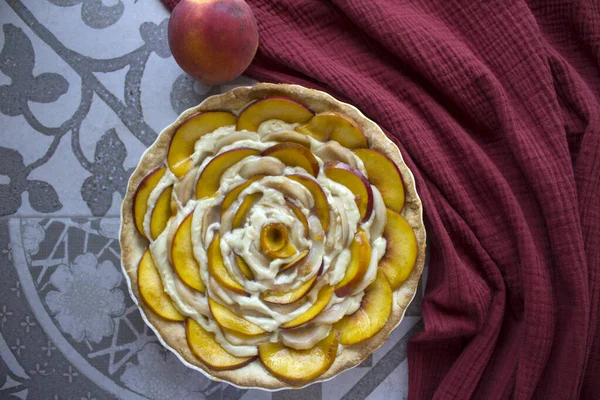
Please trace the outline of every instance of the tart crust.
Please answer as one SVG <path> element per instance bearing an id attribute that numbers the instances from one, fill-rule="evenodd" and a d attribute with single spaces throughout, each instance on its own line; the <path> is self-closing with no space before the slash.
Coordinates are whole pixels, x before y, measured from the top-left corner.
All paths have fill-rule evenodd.
<path id="1" fill-rule="evenodd" d="M 138 305 L 145 321 L 157 335 L 160 341 L 189 367 L 201 371 L 211 379 L 225 381 L 239 387 L 275 390 L 302 387 L 312 383 L 328 380 L 340 373 L 359 364 L 384 343 L 394 328 L 398 326 L 416 292 L 425 261 L 426 235 L 422 215 L 422 204 L 416 190 L 414 176 L 405 164 L 398 148 L 384 133 L 378 125 L 366 117 L 355 107 L 337 100 L 328 94 L 296 85 L 259 83 L 251 87 L 238 87 L 224 94 L 209 97 L 199 105 L 185 111 L 170 125 L 161 132 L 154 144 L 147 149 L 129 180 L 127 192 L 122 203 L 120 241 L 122 265 L 133 300 Z M 316 113 L 334 111 L 347 115 L 359 125 L 369 140 L 369 148 L 382 152 L 394 161 L 401 173 L 405 191 L 405 204 L 401 213 L 414 231 L 418 246 L 418 254 L 413 270 L 401 287 L 394 291 L 392 313 L 383 329 L 373 337 L 359 344 L 344 347 L 328 371 L 301 386 L 293 386 L 276 378 L 265 369 L 258 358 L 240 369 L 224 371 L 217 371 L 204 364 L 191 353 L 186 340 L 185 325 L 180 322 L 169 322 L 155 315 L 140 298 L 137 281 L 137 266 L 149 242 L 137 232 L 132 213 L 133 200 L 136 189 L 146 175 L 157 167 L 165 165 L 171 139 L 178 127 L 184 122 L 202 111 L 232 111 L 236 113 L 249 103 L 267 96 L 285 96 L 304 104 Z"/>

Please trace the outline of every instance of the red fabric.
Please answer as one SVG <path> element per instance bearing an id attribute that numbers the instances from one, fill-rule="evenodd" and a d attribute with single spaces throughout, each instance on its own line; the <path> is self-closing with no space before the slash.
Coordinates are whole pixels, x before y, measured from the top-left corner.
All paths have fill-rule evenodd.
<path id="1" fill-rule="evenodd" d="M 409 399 L 530 399 L 600 398 L 600 344 L 598 307 L 600 287 L 600 9 L 597 0 L 583 1 L 538 0 L 459 1 L 455 0 L 292 0 L 249 0 L 259 24 L 260 42 L 258 54 L 247 74 L 262 81 L 291 82 L 324 90 L 355 105 L 381 125 L 400 148 L 409 166 L 414 171 L 425 211 L 431 249 L 429 278 L 422 308 L 426 328 L 409 342 Z"/>

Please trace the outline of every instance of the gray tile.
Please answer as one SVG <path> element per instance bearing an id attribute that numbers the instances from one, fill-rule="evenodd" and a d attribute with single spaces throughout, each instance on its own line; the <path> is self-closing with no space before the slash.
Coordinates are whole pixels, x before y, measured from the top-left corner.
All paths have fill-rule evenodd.
<path id="1" fill-rule="evenodd" d="M 322 398 L 322 391 L 321 384 L 317 383 L 302 389 L 292 390 L 285 390 L 272 393 L 272 400 L 313 400 Z"/>
<path id="2" fill-rule="evenodd" d="M 242 398 L 247 392 L 247 390 L 245 389 L 240 389 L 231 385 L 225 384 L 223 384 L 222 397 L 223 400 L 238 400 Z"/>
<path id="3" fill-rule="evenodd" d="M 241 400 L 271 400 L 271 392 L 266 391 L 258 389 L 248 389 L 250 390 L 245 390 L 242 397 L 241 396 Z"/>
<path id="4" fill-rule="evenodd" d="M 322 383 L 322 393 L 323 399 L 328 399 L 336 400 L 340 399 L 361 379 L 366 375 L 370 368 L 365 368 L 355 367 L 340 374 L 333 379 Z"/>
<path id="5" fill-rule="evenodd" d="M 373 366 L 373 355 L 371 354 L 357 367 L 362 368 L 369 368 Z"/>
<path id="6" fill-rule="evenodd" d="M 397 400 L 406 400 L 408 397 L 408 362 L 405 360 L 376 387 L 374 391 L 369 394 L 366 400 L 378 400 L 382 399 Z"/>
<path id="7" fill-rule="evenodd" d="M 413 326 L 393 348 L 383 356 L 383 358 L 372 368 L 365 375 L 362 379 L 355 384 L 352 388 L 343 398 L 345 400 L 362 400 L 366 398 L 406 359 L 407 351 L 407 343 L 409 338 L 416 332 L 423 329 L 422 321 Z"/>
<path id="8" fill-rule="evenodd" d="M 174 354 L 165 350 L 144 323 L 137 308 L 129 296 L 127 286 L 122 276 L 116 227 L 120 219 L 60 218 L 39 218 L 21 219 L 13 218 L 9 220 L 0 220 L 0 262 L 4 279 L 0 280 L 0 347 L 0 381 L 5 381 L 6 373 L 1 364 L 10 362 L 11 380 L 23 375 L 14 388 L 27 389 L 32 398 L 51 398 L 55 393 L 61 398 L 87 398 L 87 393 L 96 398 L 186 398 L 199 391 L 211 399 L 221 399 L 222 385 L 211 381 L 200 373 L 184 366 Z M 2 351 L 2 340 L 12 346 L 11 356 Z"/>
<path id="9" fill-rule="evenodd" d="M 414 298 L 406 310 L 405 315 L 411 317 L 417 316 L 421 316 L 422 312 L 421 311 L 421 306 L 423 295 L 423 281 L 420 281 L 418 285 L 416 293 Z"/>

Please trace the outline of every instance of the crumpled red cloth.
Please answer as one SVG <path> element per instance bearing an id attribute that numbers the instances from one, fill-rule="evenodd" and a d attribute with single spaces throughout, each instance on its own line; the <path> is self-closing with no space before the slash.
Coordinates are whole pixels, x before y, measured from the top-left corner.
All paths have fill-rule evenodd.
<path id="1" fill-rule="evenodd" d="M 249 0 L 259 25 L 260 39 L 258 54 L 246 74 L 263 81 L 296 83 L 323 90 L 355 105 L 381 125 L 399 147 L 415 176 L 424 207 L 430 242 L 429 278 L 422 307 L 425 329 L 410 341 L 408 349 L 410 399 L 555 399 L 600 399 L 600 337 L 598 308 L 600 289 L 600 6 L 597 0 L 583 1 L 539 0 L 460 1 L 456 0 L 289 0 Z"/>

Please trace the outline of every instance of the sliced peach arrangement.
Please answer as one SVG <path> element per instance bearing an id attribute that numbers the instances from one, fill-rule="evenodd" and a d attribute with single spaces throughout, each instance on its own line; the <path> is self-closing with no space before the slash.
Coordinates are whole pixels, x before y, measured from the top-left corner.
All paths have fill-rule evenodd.
<path id="1" fill-rule="evenodd" d="M 395 163 L 384 154 L 375 150 L 369 149 L 357 149 L 353 153 L 362 160 L 367 173 L 369 182 L 379 190 L 387 207 L 398 212 L 402 210 L 404 203 L 404 190 L 402 177 Z"/>
<path id="2" fill-rule="evenodd" d="M 359 228 L 350 246 L 351 258 L 345 274 L 343 278 L 335 287 L 335 292 L 338 297 L 344 297 L 350 295 L 356 287 L 362 280 L 369 266 L 371 258 L 371 248 L 367 233 L 361 228 Z"/>
<path id="3" fill-rule="evenodd" d="M 209 306 L 212 314 L 218 324 L 224 328 L 249 336 L 254 336 L 266 333 L 266 331 L 257 325 L 248 321 L 243 318 L 238 316 L 226 306 L 209 297 Z"/>
<path id="4" fill-rule="evenodd" d="M 387 209 L 387 222 L 385 226 L 383 236 L 386 240 L 386 251 L 380 261 L 379 267 L 385 273 L 393 290 L 397 290 L 408 277 L 412 271 L 417 257 L 418 247 L 414 231 L 405 219 L 395 211 Z"/>
<path id="5" fill-rule="evenodd" d="M 294 387 L 305 384 L 328 371 L 337 357 L 338 345 L 353 346 L 373 338 L 386 326 L 393 310 L 393 291 L 401 287 L 413 270 L 418 254 L 417 238 L 410 224 L 402 215 L 405 197 L 402 175 L 394 161 L 381 152 L 368 148 L 369 142 L 360 126 L 350 118 L 337 112 L 316 113 L 295 100 L 274 96 L 253 101 L 237 115 L 226 111 L 205 111 L 184 122 L 173 134 L 164 166 L 151 171 L 141 182 L 133 197 L 133 220 L 139 233 L 150 240 L 166 240 L 172 270 L 178 280 L 177 290 L 184 290 L 183 298 L 167 295 L 162 279 L 163 266 L 154 264 L 150 251 L 146 250 L 138 264 L 137 279 L 140 299 L 157 316 L 168 321 L 184 322 L 187 343 L 193 356 L 215 371 L 240 369 L 258 358 L 267 372 Z M 234 125 L 237 132 L 215 138 L 213 157 L 207 163 L 193 159 L 197 141 L 220 128 Z M 344 271 L 325 269 L 322 251 L 335 251 L 330 260 L 345 262 L 347 256 L 337 258 L 339 246 L 329 232 L 339 233 L 349 258 Z M 202 301 L 202 320 L 187 318 L 177 308 L 187 297 Z M 249 316 L 267 317 L 270 312 L 290 313 L 300 308 L 304 310 L 278 326 Z M 349 203 L 337 197 L 347 194 L 339 185 L 347 188 L 354 198 L 360 218 L 351 217 L 339 211 Z M 375 271 L 371 243 L 380 235 L 386 240 L 386 248 Z M 343 299 L 364 291 L 360 305 L 353 314 L 345 315 Z M 239 357 L 228 352 L 234 346 L 255 346 L 259 356 Z M 209 281 L 194 254 L 194 245 L 205 246 Z M 238 171 L 237 184 L 224 193 L 220 181 L 229 182 L 233 168 Z M 194 237 L 193 215 L 200 211 L 202 238 Z M 226 215 L 226 225 L 217 230 L 209 244 L 205 234 Z M 261 142 L 226 151 L 218 150 L 242 140 Z M 193 211 L 194 193 L 197 200 L 210 199 Z M 259 190 L 254 193 L 245 190 L 260 180 Z M 250 237 L 253 243 L 237 243 L 240 237 Z M 163 184 L 174 175 L 179 182 Z M 175 215 L 178 211 L 191 213 L 182 218 Z M 260 125 L 269 120 L 284 121 L 268 125 Z M 312 276 L 308 274 L 320 264 L 320 270 Z M 258 222 L 253 231 L 241 231 Z M 291 175 L 286 167 L 298 168 Z M 150 225 L 143 228 L 148 213 Z M 269 269 L 274 260 L 279 269 Z M 307 239 L 315 247 L 306 247 Z"/>
<path id="6" fill-rule="evenodd" d="M 235 255 L 235 257 L 236 263 L 241 273 L 249 280 L 254 280 L 254 274 L 251 269 L 246 262 L 243 257 L 239 256 L 240 255 Z"/>
<path id="7" fill-rule="evenodd" d="M 219 190 L 221 177 L 225 171 L 243 159 L 250 156 L 257 155 L 261 152 L 257 150 L 248 148 L 238 148 L 220 154 L 214 158 L 206 165 L 199 178 L 196 188 L 196 197 L 199 199 L 207 198 L 213 196 Z"/>
<path id="8" fill-rule="evenodd" d="M 283 97 L 266 97 L 251 104 L 241 112 L 238 119 L 236 129 L 238 130 L 258 131 L 259 126 L 265 121 L 275 119 L 283 121 L 287 123 L 304 123 L 313 117 L 314 113 L 303 105 L 291 99 Z"/>
<path id="9" fill-rule="evenodd" d="M 359 209 L 361 221 L 365 222 L 370 218 L 373 208 L 373 195 L 370 183 L 368 181 L 360 171 L 344 163 L 336 161 L 327 161 L 324 166 L 325 175 L 332 180 L 345 186 L 354 194 L 356 203 Z"/>
<path id="10" fill-rule="evenodd" d="M 308 189 L 314 199 L 316 212 L 317 216 L 321 223 L 324 232 L 327 232 L 329 227 L 330 215 L 329 203 L 325 194 L 318 182 L 308 177 L 301 175 L 289 175 L 288 178 L 301 184 Z"/>
<path id="11" fill-rule="evenodd" d="M 286 165 L 292 167 L 298 167 L 302 168 L 312 175 L 316 177 L 319 171 L 319 165 L 317 160 L 310 150 L 300 144 L 289 142 L 285 142 L 273 146 L 263 151 L 262 155 L 276 158 L 283 162 Z"/>
<path id="12" fill-rule="evenodd" d="M 167 158 L 167 162 L 170 169 L 177 178 L 181 178 L 188 172 L 192 165 L 192 161 L 190 156 L 194 153 L 195 143 L 203 136 L 214 131 L 219 128 L 236 124 L 237 117 L 230 112 L 216 111 L 202 113 L 185 122 L 180 126 L 172 137 Z"/>
<path id="13" fill-rule="evenodd" d="M 225 350 L 217 341 L 214 334 L 204 329 L 201 325 L 189 317 L 186 321 L 186 336 L 188 345 L 193 355 L 216 371 L 229 370 L 241 368 L 256 359 L 256 357 L 239 357 L 232 355 Z"/>
<path id="14" fill-rule="evenodd" d="M 346 148 L 352 149 L 368 147 L 368 142 L 366 137 L 358 125 L 354 121 L 347 117 L 338 113 L 332 112 L 327 112 L 318 114 L 310 119 L 307 123 L 297 127 L 296 131 L 303 133 L 316 139 L 322 142 L 331 140 L 336 141 Z"/>
<path id="15" fill-rule="evenodd" d="M 208 270 L 211 276 L 223 287 L 239 294 L 246 295 L 248 294 L 243 286 L 230 274 L 225 265 L 223 259 L 220 247 L 220 234 L 216 232 L 208 248 Z"/>
<path id="16" fill-rule="evenodd" d="M 161 277 L 155 265 L 149 250 L 146 250 L 141 259 L 138 266 L 137 273 L 138 286 L 140 295 L 145 304 L 157 315 L 169 321 L 183 321 L 185 318 L 174 306 L 170 297 L 165 293 Z"/>
<path id="17" fill-rule="evenodd" d="M 305 135 L 294 131 L 283 131 L 281 132 L 273 132 L 266 135 L 262 137 L 262 141 L 266 142 L 270 141 L 283 142 L 292 142 L 303 146 L 310 149 L 310 142 L 309 138 Z"/>
<path id="18" fill-rule="evenodd" d="M 359 308 L 356 312 L 343 318 L 334 325 L 334 329 L 340 332 L 340 343 L 346 345 L 350 345 L 362 342 L 370 338 L 376 334 L 384 327 L 388 320 L 392 310 L 392 290 L 385 274 L 379 269 L 376 279 L 367 287 Z"/>
<path id="19" fill-rule="evenodd" d="M 146 237 L 144 230 L 144 221 L 145 215 L 148 209 L 148 200 L 152 192 L 164 175 L 166 171 L 166 167 L 160 167 L 150 172 L 142 181 L 137 188 L 133 200 L 133 212 L 135 224 L 139 233 Z"/>
<path id="20" fill-rule="evenodd" d="M 328 370 L 336 359 L 338 346 L 338 339 L 333 329 L 327 337 L 319 342 L 313 348 L 305 350 L 298 350 L 287 347 L 280 343 L 270 343 L 262 344 L 258 346 L 259 357 L 265 368 L 275 376 L 287 382 L 294 384 L 301 384 L 319 376 Z"/>
<path id="21" fill-rule="evenodd" d="M 313 287 L 316 283 L 319 274 L 317 273 L 311 278 L 304 282 L 296 288 L 292 290 L 288 291 L 284 291 L 266 290 L 261 293 L 260 298 L 264 301 L 269 303 L 280 304 L 290 304 L 295 302 L 299 300 L 305 296 Z"/>
<path id="22" fill-rule="evenodd" d="M 308 222 L 307 218 L 299 207 L 290 201 L 286 199 L 286 203 L 287 207 L 291 210 L 294 215 L 302 225 L 304 230 L 305 236 L 306 237 L 308 237 L 308 228 L 309 230 Z"/>
<path id="23" fill-rule="evenodd" d="M 279 270 L 280 272 L 293 268 L 297 267 L 305 261 L 309 254 L 309 250 L 305 250 L 297 254 L 296 258 L 286 264 L 282 265 Z"/>
<path id="24" fill-rule="evenodd" d="M 248 214 L 251 209 L 262 197 L 262 193 L 258 192 L 247 195 L 246 197 L 245 197 L 233 218 L 232 225 L 232 229 L 236 229 L 241 227 L 244 223 Z"/>
<path id="25" fill-rule="evenodd" d="M 248 187 L 254 182 L 262 178 L 264 175 L 258 175 L 250 178 L 246 181 L 238 185 L 229 191 L 222 201 L 221 206 L 221 218 L 227 210 L 239 197 L 242 191 Z"/>
<path id="26" fill-rule="evenodd" d="M 334 288 L 329 285 L 324 285 L 320 290 L 317 296 L 317 299 L 309 309 L 299 316 L 288 322 L 281 325 L 281 327 L 286 329 L 290 328 L 294 328 L 305 324 L 309 322 L 317 316 L 328 304 L 332 297 L 334 292 Z"/>
<path id="27" fill-rule="evenodd" d="M 222 328 L 223 333 L 227 339 L 234 339 L 238 343 L 253 345 L 267 341 L 269 338 L 269 332 L 261 335 L 247 335 L 234 331 L 224 328 Z M 235 343 L 232 342 L 232 344 L 237 344 Z"/>
<path id="28" fill-rule="evenodd" d="M 150 230 L 152 239 L 155 240 L 163 231 L 166 227 L 172 215 L 171 202 L 171 198 L 173 186 L 168 186 L 161 194 L 155 204 L 155 206 L 152 212 L 150 222 Z"/>
<path id="29" fill-rule="evenodd" d="M 283 174 L 285 168 L 285 164 L 279 160 L 275 158 L 269 157 L 261 157 L 251 161 L 242 166 L 239 171 L 239 175 L 243 178 L 248 179 L 255 176 L 279 176 Z"/>
<path id="30" fill-rule="evenodd" d="M 190 213 L 180 224 L 173 238 L 171 248 L 171 259 L 175 271 L 182 281 L 192 288 L 202 293 L 207 289 L 200 275 L 200 267 L 193 254 L 192 233 L 192 221 L 193 213 Z"/>

